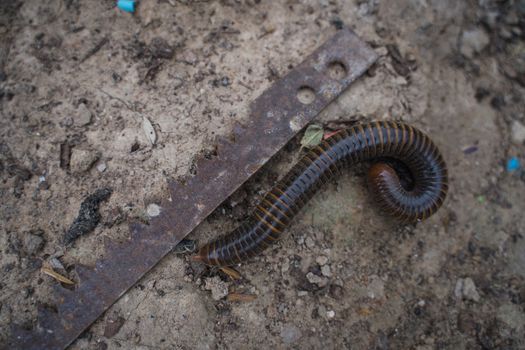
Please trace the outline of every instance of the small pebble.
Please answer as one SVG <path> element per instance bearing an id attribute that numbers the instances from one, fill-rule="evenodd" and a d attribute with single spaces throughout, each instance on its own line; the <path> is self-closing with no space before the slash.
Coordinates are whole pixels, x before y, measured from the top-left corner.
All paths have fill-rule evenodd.
<path id="1" fill-rule="evenodd" d="M 460 298 L 477 302 L 480 300 L 480 296 L 477 290 L 473 280 L 469 277 L 464 279 L 458 279 L 455 288 L 454 293 L 457 299 L 461 299 Z"/>
<path id="2" fill-rule="evenodd" d="M 53 269 L 54 270 L 58 272 L 65 272 L 65 269 L 63 265 L 58 258 L 54 257 L 50 259 L 49 258 L 49 263 Z"/>
<path id="3" fill-rule="evenodd" d="M 281 268 L 281 272 L 283 273 L 286 273 L 289 269 L 289 262 L 287 260 L 282 264 Z"/>
<path id="4" fill-rule="evenodd" d="M 75 125 L 80 126 L 85 126 L 91 123 L 92 115 L 91 111 L 90 111 L 84 103 L 81 103 L 78 107 L 77 111 L 77 115 L 74 121 Z"/>
<path id="5" fill-rule="evenodd" d="M 487 47 L 490 42 L 490 38 L 482 28 L 476 28 L 472 30 L 464 31 L 461 36 L 461 42 L 460 51 L 462 55 L 468 58 L 473 58 L 475 54 L 477 54 Z"/>
<path id="6" fill-rule="evenodd" d="M 149 204 L 146 210 L 148 215 L 148 216 L 153 217 L 160 215 L 161 209 L 162 208 L 158 205 L 154 203 L 150 203 L 152 204 Z"/>
<path id="7" fill-rule="evenodd" d="M 73 173 L 80 173 L 87 172 L 98 159 L 97 153 L 91 150 L 83 149 L 73 148 L 70 160 L 70 168 Z"/>
<path id="8" fill-rule="evenodd" d="M 313 239 L 311 237 L 307 237 L 305 241 L 306 246 L 311 249 L 315 247 L 315 243 Z"/>
<path id="9" fill-rule="evenodd" d="M 321 267 L 321 272 L 323 276 L 327 277 L 331 277 L 332 275 L 331 270 L 329 265 L 325 265 Z"/>
<path id="10" fill-rule="evenodd" d="M 308 295 L 308 292 L 306 291 L 298 291 L 298 293 L 297 293 L 299 297 L 302 297 Z"/>
<path id="11" fill-rule="evenodd" d="M 103 172 L 105 171 L 107 167 L 106 163 L 102 162 L 101 162 L 99 163 L 98 163 L 96 167 L 99 172 Z"/>
<path id="12" fill-rule="evenodd" d="M 512 123 L 511 128 L 511 138 L 513 143 L 520 145 L 525 141 L 525 126 L 520 122 L 516 120 L 515 119 Z"/>
<path id="13" fill-rule="evenodd" d="M 321 266 L 326 265 L 328 261 L 328 258 L 325 256 L 319 256 L 316 258 L 316 262 Z"/>
<path id="14" fill-rule="evenodd" d="M 328 310 L 326 314 L 329 319 L 330 317 L 330 319 L 335 317 L 335 311 L 331 310 Z"/>
<path id="15" fill-rule="evenodd" d="M 308 272 L 306 276 L 307 279 L 310 283 L 315 284 L 321 287 L 323 287 L 327 285 L 328 283 L 328 279 L 325 277 L 318 276 L 311 272 Z"/>

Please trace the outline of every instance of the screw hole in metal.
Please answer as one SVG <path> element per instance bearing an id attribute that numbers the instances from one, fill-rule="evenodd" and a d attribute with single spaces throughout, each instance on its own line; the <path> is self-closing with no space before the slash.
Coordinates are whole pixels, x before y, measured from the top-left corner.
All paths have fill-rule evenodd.
<path id="1" fill-rule="evenodd" d="M 298 100 L 303 104 L 308 105 L 312 103 L 315 99 L 315 91 L 311 87 L 305 86 L 303 86 L 298 89 L 297 96 Z"/>
<path id="2" fill-rule="evenodd" d="M 328 66 L 328 74 L 330 78 L 336 80 L 340 80 L 346 77 L 348 72 L 348 71 L 346 67 L 342 62 L 338 61 L 332 61 Z"/>

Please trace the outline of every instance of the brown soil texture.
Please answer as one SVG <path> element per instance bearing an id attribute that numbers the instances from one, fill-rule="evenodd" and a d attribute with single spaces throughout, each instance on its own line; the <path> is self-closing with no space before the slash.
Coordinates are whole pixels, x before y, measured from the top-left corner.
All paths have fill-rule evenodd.
<path id="1" fill-rule="evenodd" d="M 0 2 L 0 344 L 6 342 L 12 322 L 34 328 L 37 306 L 53 304 L 50 289 L 58 281 L 40 272 L 45 264 L 75 281 L 75 264 L 91 264 L 104 254 L 103 241 L 128 239 L 128 222 L 147 219 L 146 203 L 165 196 L 167 180 L 192 174 L 195 159 L 213 150 L 215 137 L 231 135 L 234 123 L 249 120 L 248 104 L 344 25 L 353 29 L 381 56 L 375 65 L 315 119 L 318 124 L 336 127 L 355 120 L 402 120 L 426 131 L 439 147 L 449 167 L 450 191 L 443 207 L 431 218 L 415 225 L 402 225 L 380 212 L 366 189 L 366 163 L 327 184 L 295 219 L 286 238 L 258 257 L 236 268 L 243 277 L 235 282 L 222 272 L 190 261 L 188 255 L 170 254 L 114 305 L 72 345 L 72 349 L 451 349 L 525 349 L 525 171 L 506 171 L 507 160 L 515 156 L 525 164 L 525 0 L 481 0 L 229 1 L 140 0 L 134 15 L 118 10 L 112 0 L 30 0 Z M 240 224 L 264 193 L 280 178 L 301 155 L 300 133 L 251 179 L 186 238 L 206 242 Z M 103 188 L 112 193 L 89 208 L 88 230 L 67 246 L 63 239 L 78 215 L 82 201 Z M 255 301 L 228 301 L 226 294 L 255 294 Z M 155 143 L 150 142 L 144 120 L 150 121 L 156 135 Z"/>

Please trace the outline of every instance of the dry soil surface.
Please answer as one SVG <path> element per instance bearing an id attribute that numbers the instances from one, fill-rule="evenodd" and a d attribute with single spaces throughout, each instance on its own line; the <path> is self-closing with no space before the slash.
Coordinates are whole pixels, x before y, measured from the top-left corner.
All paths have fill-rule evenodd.
<path id="1" fill-rule="evenodd" d="M 58 282 L 39 270 L 46 263 L 75 281 L 75 264 L 91 264 L 104 253 L 102 242 L 106 239 L 126 240 L 129 222 L 146 216 L 145 202 L 166 195 L 166 180 L 191 174 L 195 158 L 212 149 L 216 135 L 230 135 L 234 123 L 246 121 L 248 103 L 344 25 L 353 28 L 381 56 L 375 66 L 319 116 L 315 122 L 333 127 L 357 120 L 404 120 L 424 130 L 439 145 L 450 169 L 450 193 L 443 207 L 430 219 L 412 226 L 401 225 L 377 210 L 366 189 L 364 164 L 327 185 L 294 221 L 285 240 L 238 269 L 243 278 L 235 282 L 219 271 L 190 262 L 187 256 L 171 254 L 125 295 L 72 345 L 72 349 L 260 349 L 264 348 L 435 349 L 525 349 L 525 335 L 525 171 L 506 171 L 507 160 L 515 156 L 525 164 L 525 1 L 387 0 L 325 1 L 209 1 L 141 0 L 135 15 L 118 10 L 112 0 L 0 1 L 0 344 L 6 340 L 11 322 L 34 328 L 37 306 L 51 304 L 50 287 Z M 203 243 L 237 226 L 258 200 L 301 154 L 299 136 L 187 237 Z M 101 221 L 93 231 L 66 247 L 62 240 L 87 195 L 109 186 L 114 192 L 100 207 Z M 254 301 L 233 302 L 226 299 L 230 293 L 255 294 Z M 153 145 L 144 130 L 144 118 L 150 121 L 157 138 Z"/>

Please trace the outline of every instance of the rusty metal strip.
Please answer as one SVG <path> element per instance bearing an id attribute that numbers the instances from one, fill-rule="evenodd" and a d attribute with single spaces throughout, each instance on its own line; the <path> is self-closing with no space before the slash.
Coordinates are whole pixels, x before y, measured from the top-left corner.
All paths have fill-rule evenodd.
<path id="1" fill-rule="evenodd" d="M 197 161 L 197 174 L 186 180 L 184 184 L 173 181 L 169 183 L 171 197 L 161 204 L 161 214 L 151 220 L 150 225 L 130 224 L 130 239 L 123 243 L 111 242 L 107 244 L 105 257 L 95 263 L 94 267 L 76 266 L 79 283 L 75 291 L 56 286 L 56 310 L 44 309 L 39 310 L 38 323 L 33 330 L 27 330 L 14 325 L 9 342 L 10 348 L 23 349 L 62 349 L 68 346 L 104 312 L 167 254 L 191 231 L 293 137 L 302 128 L 371 66 L 377 58 L 375 52 L 349 29 L 343 29 L 338 32 L 304 61 L 266 91 L 251 104 L 251 115 L 249 123 L 242 128 L 238 127 L 234 130 L 235 142 L 219 141 L 217 157 Z M 315 92 L 315 97 L 310 104 L 301 103 L 297 97 L 298 90 L 307 87 Z M 328 73 L 329 65 L 335 62 L 345 67 L 345 75 L 339 79 L 331 78 Z"/>

